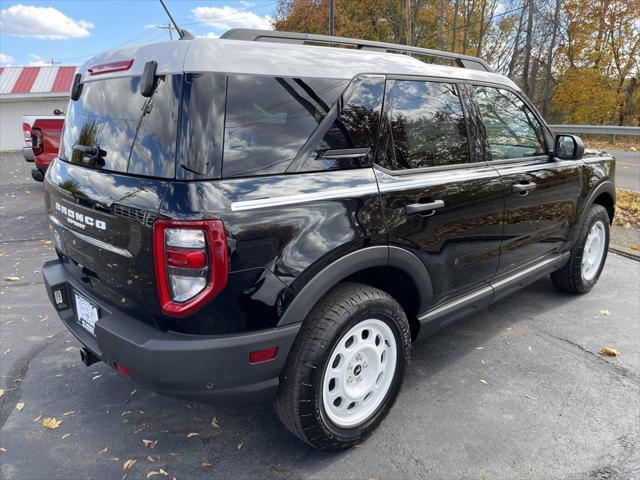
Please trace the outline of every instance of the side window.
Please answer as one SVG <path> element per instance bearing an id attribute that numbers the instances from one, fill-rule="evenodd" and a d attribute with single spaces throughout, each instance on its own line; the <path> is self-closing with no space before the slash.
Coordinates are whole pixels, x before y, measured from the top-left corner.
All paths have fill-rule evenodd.
<path id="1" fill-rule="evenodd" d="M 322 138 L 298 171 L 311 171 L 356 168 L 366 165 L 371 165 L 373 152 L 377 138 L 384 94 L 385 80 L 384 76 L 362 76 L 353 80 L 343 95 L 339 111 L 335 114 L 335 118 Z M 351 157 L 348 156 L 352 149 L 362 150 L 367 153 L 358 153 Z M 336 151 L 335 157 L 326 153 L 329 151 Z"/>
<path id="2" fill-rule="evenodd" d="M 394 159 L 390 163 L 398 170 L 466 163 L 470 161 L 466 124 L 458 90 L 454 84 L 435 82 L 395 80 L 390 83 L 387 106 L 390 125 L 389 143 L 386 150 L 389 157 L 392 151 Z"/>
<path id="3" fill-rule="evenodd" d="M 329 111 L 348 83 L 343 80 L 272 77 L 245 75 L 228 75 L 223 161 L 223 177 L 233 177 L 283 173 L 312 133 Z"/>
<path id="4" fill-rule="evenodd" d="M 473 86 L 471 89 L 473 98 L 479 109 L 484 122 L 493 160 L 519 158 L 546 154 L 545 142 L 541 125 L 527 105 L 513 93 L 507 90 L 484 86 Z"/>

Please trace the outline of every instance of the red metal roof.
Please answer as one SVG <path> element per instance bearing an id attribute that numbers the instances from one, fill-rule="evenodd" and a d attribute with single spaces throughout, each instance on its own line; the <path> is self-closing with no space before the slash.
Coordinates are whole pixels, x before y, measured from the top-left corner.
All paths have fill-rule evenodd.
<path id="1" fill-rule="evenodd" d="M 64 93 L 70 91 L 74 76 L 77 70 L 75 66 L 45 66 L 41 67 L 8 67 L 0 68 L 0 93 L 8 96 L 16 94 L 33 94 Z"/>

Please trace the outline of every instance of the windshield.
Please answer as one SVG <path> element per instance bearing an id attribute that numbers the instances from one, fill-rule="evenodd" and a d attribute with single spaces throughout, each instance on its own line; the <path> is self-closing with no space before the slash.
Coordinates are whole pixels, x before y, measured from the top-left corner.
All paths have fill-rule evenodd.
<path id="1" fill-rule="evenodd" d="M 157 87 L 152 97 L 146 98 L 139 92 L 140 77 L 110 79 L 84 83 L 80 100 L 70 102 L 59 154 L 61 159 L 95 168 L 117 172 L 164 178 L 174 178 L 177 128 L 182 75 L 159 76 Z"/>

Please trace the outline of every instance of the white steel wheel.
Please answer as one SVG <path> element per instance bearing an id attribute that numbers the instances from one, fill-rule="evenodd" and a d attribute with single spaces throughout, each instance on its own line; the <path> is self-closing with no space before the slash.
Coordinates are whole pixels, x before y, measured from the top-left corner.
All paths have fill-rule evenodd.
<path id="1" fill-rule="evenodd" d="M 590 281 L 594 279 L 597 274 L 603 258 L 606 240 L 605 225 L 599 220 L 592 225 L 586 238 L 583 253 L 581 264 L 581 270 L 582 278 L 586 281 Z"/>
<path id="2" fill-rule="evenodd" d="M 367 319 L 353 326 L 337 343 L 331 354 L 323 375 L 322 399 L 325 412 L 331 422 L 342 428 L 350 428 L 366 422 L 383 402 L 392 384 L 397 364 L 398 347 L 396 339 L 390 327 L 383 321 L 376 319 Z"/>

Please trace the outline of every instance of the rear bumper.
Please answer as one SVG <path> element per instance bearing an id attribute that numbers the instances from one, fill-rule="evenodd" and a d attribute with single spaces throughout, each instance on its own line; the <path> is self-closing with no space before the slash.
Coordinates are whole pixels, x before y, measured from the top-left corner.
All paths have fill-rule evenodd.
<path id="1" fill-rule="evenodd" d="M 43 274 L 48 295 L 54 305 L 53 290 L 62 290 L 65 305 L 57 310 L 61 319 L 78 340 L 103 361 L 113 367 L 119 364 L 127 368 L 133 380 L 161 394 L 207 403 L 246 404 L 258 403 L 272 399 L 277 391 L 280 373 L 299 329 L 300 324 L 243 334 L 212 336 L 200 336 L 161 331 L 109 306 L 102 305 L 82 286 L 73 280 L 60 260 L 48 261 L 43 267 Z M 95 338 L 75 320 L 74 290 L 100 307 L 100 317 L 95 326 Z M 249 352 L 275 346 L 279 347 L 275 360 L 255 365 L 249 364 Z"/>
<path id="2" fill-rule="evenodd" d="M 35 156 L 31 147 L 32 146 L 26 146 L 21 149 L 21 151 L 23 156 L 26 162 L 34 162 L 35 160 Z"/>

